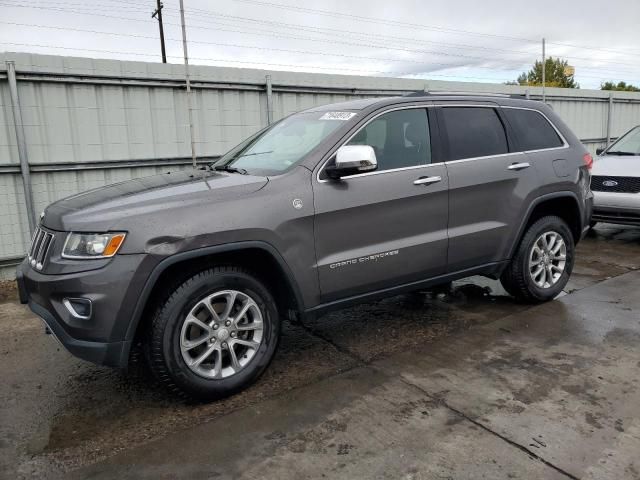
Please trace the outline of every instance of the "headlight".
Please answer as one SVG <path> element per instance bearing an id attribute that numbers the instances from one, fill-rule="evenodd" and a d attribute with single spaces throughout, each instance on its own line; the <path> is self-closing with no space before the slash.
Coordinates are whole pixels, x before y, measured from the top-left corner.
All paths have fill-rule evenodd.
<path id="1" fill-rule="evenodd" d="M 69 233 L 64 245 L 62 254 L 63 258 L 76 259 L 87 259 L 108 258 L 114 256 L 117 252 L 122 244 L 126 235 L 125 233 L 112 233 L 96 234 L 74 233 Z"/>

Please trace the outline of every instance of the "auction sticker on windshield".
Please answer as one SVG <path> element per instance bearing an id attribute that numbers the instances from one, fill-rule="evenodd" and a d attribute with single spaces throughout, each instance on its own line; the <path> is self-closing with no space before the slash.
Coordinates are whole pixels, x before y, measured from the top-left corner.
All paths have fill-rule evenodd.
<path id="1" fill-rule="evenodd" d="M 326 113 L 320 117 L 320 120 L 335 120 L 346 121 L 350 119 L 356 115 L 356 113 L 352 112 L 328 112 Z"/>

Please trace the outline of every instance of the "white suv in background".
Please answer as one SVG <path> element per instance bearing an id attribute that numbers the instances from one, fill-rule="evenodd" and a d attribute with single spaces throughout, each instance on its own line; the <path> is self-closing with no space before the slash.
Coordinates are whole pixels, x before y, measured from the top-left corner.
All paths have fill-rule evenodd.
<path id="1" fill-rule="evenodd" d="M 597 151 L 598 155 L 592 170 L 591 190 L 594 194 L 594 206 L 591 227 L 598 222 L 602 222 L 640 226 L 640 125 L 633 128 L 606 149 Z"/>

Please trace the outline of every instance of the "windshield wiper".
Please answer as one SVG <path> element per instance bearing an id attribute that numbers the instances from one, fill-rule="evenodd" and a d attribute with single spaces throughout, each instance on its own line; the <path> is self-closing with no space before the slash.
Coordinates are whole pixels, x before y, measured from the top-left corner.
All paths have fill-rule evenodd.
<path id="1" fill-rule="evenodd" d="M 213 166 L 213 170 L 218 171 L 223 171 L 231 173 L 238 173 L 243 175 L 247 175 L 248 174 L 247 170 L 243 169 L 244 168 L 239 168 L 228 165 L 215 165 L 217 166 Z"/>
<path id="2" fill-rule="evenodd" d="M 272 151 L 264 151 L 262 152 L 257 152 L 240 155 L 234 158 L 234 159 L 246 157 L 251 156 L 266 154 L 274 152 Z"/>
<path id="3" fill-rule="evenodd" d="M 606 154 L 611 155 L 630 156 L 635 156 L 640 155 L 640 154 L 631 152 L 621 151 L 607 151 Z"/>

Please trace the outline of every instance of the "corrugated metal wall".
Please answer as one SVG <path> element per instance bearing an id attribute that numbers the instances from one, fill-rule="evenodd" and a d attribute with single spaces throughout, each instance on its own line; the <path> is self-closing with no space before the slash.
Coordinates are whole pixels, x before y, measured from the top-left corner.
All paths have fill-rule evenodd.
<path id="1" fill-rule="evenodd" d="M 189 167 L 190 151 L 185 92 L 182 79 L 183 66 L 41 55 L 0 53 L 0 245 L 0 277 L 13 275 L 13 266 L 24 254 L 29 242 L 29 231 L 5 61 L 15 61 L 20 105 L 23 118 L 36 212 L 40 212 L 48 203 L 80 191 L 127 179 Z M 395 95 L 424 88 L 435 90 L 530 94 L 532 98 L 540 99 L 541 89 L 502 85 L 317 74 L 194 66 L 193 72 L 195 138 L 198 156 L 204 161 L 219 156 L 243 139 L 267 124 L 266 74 L 271 77 L 273 92 L 270 103 L 275 120 L 291 113 L 317 105 L 370 96 Z M 609 92 L 549 88 L 546 99 L 592 152 L 606 142 Z M 640 122 L 640 93 L 615 92 L 610 133 L 614 138 Z"/>

